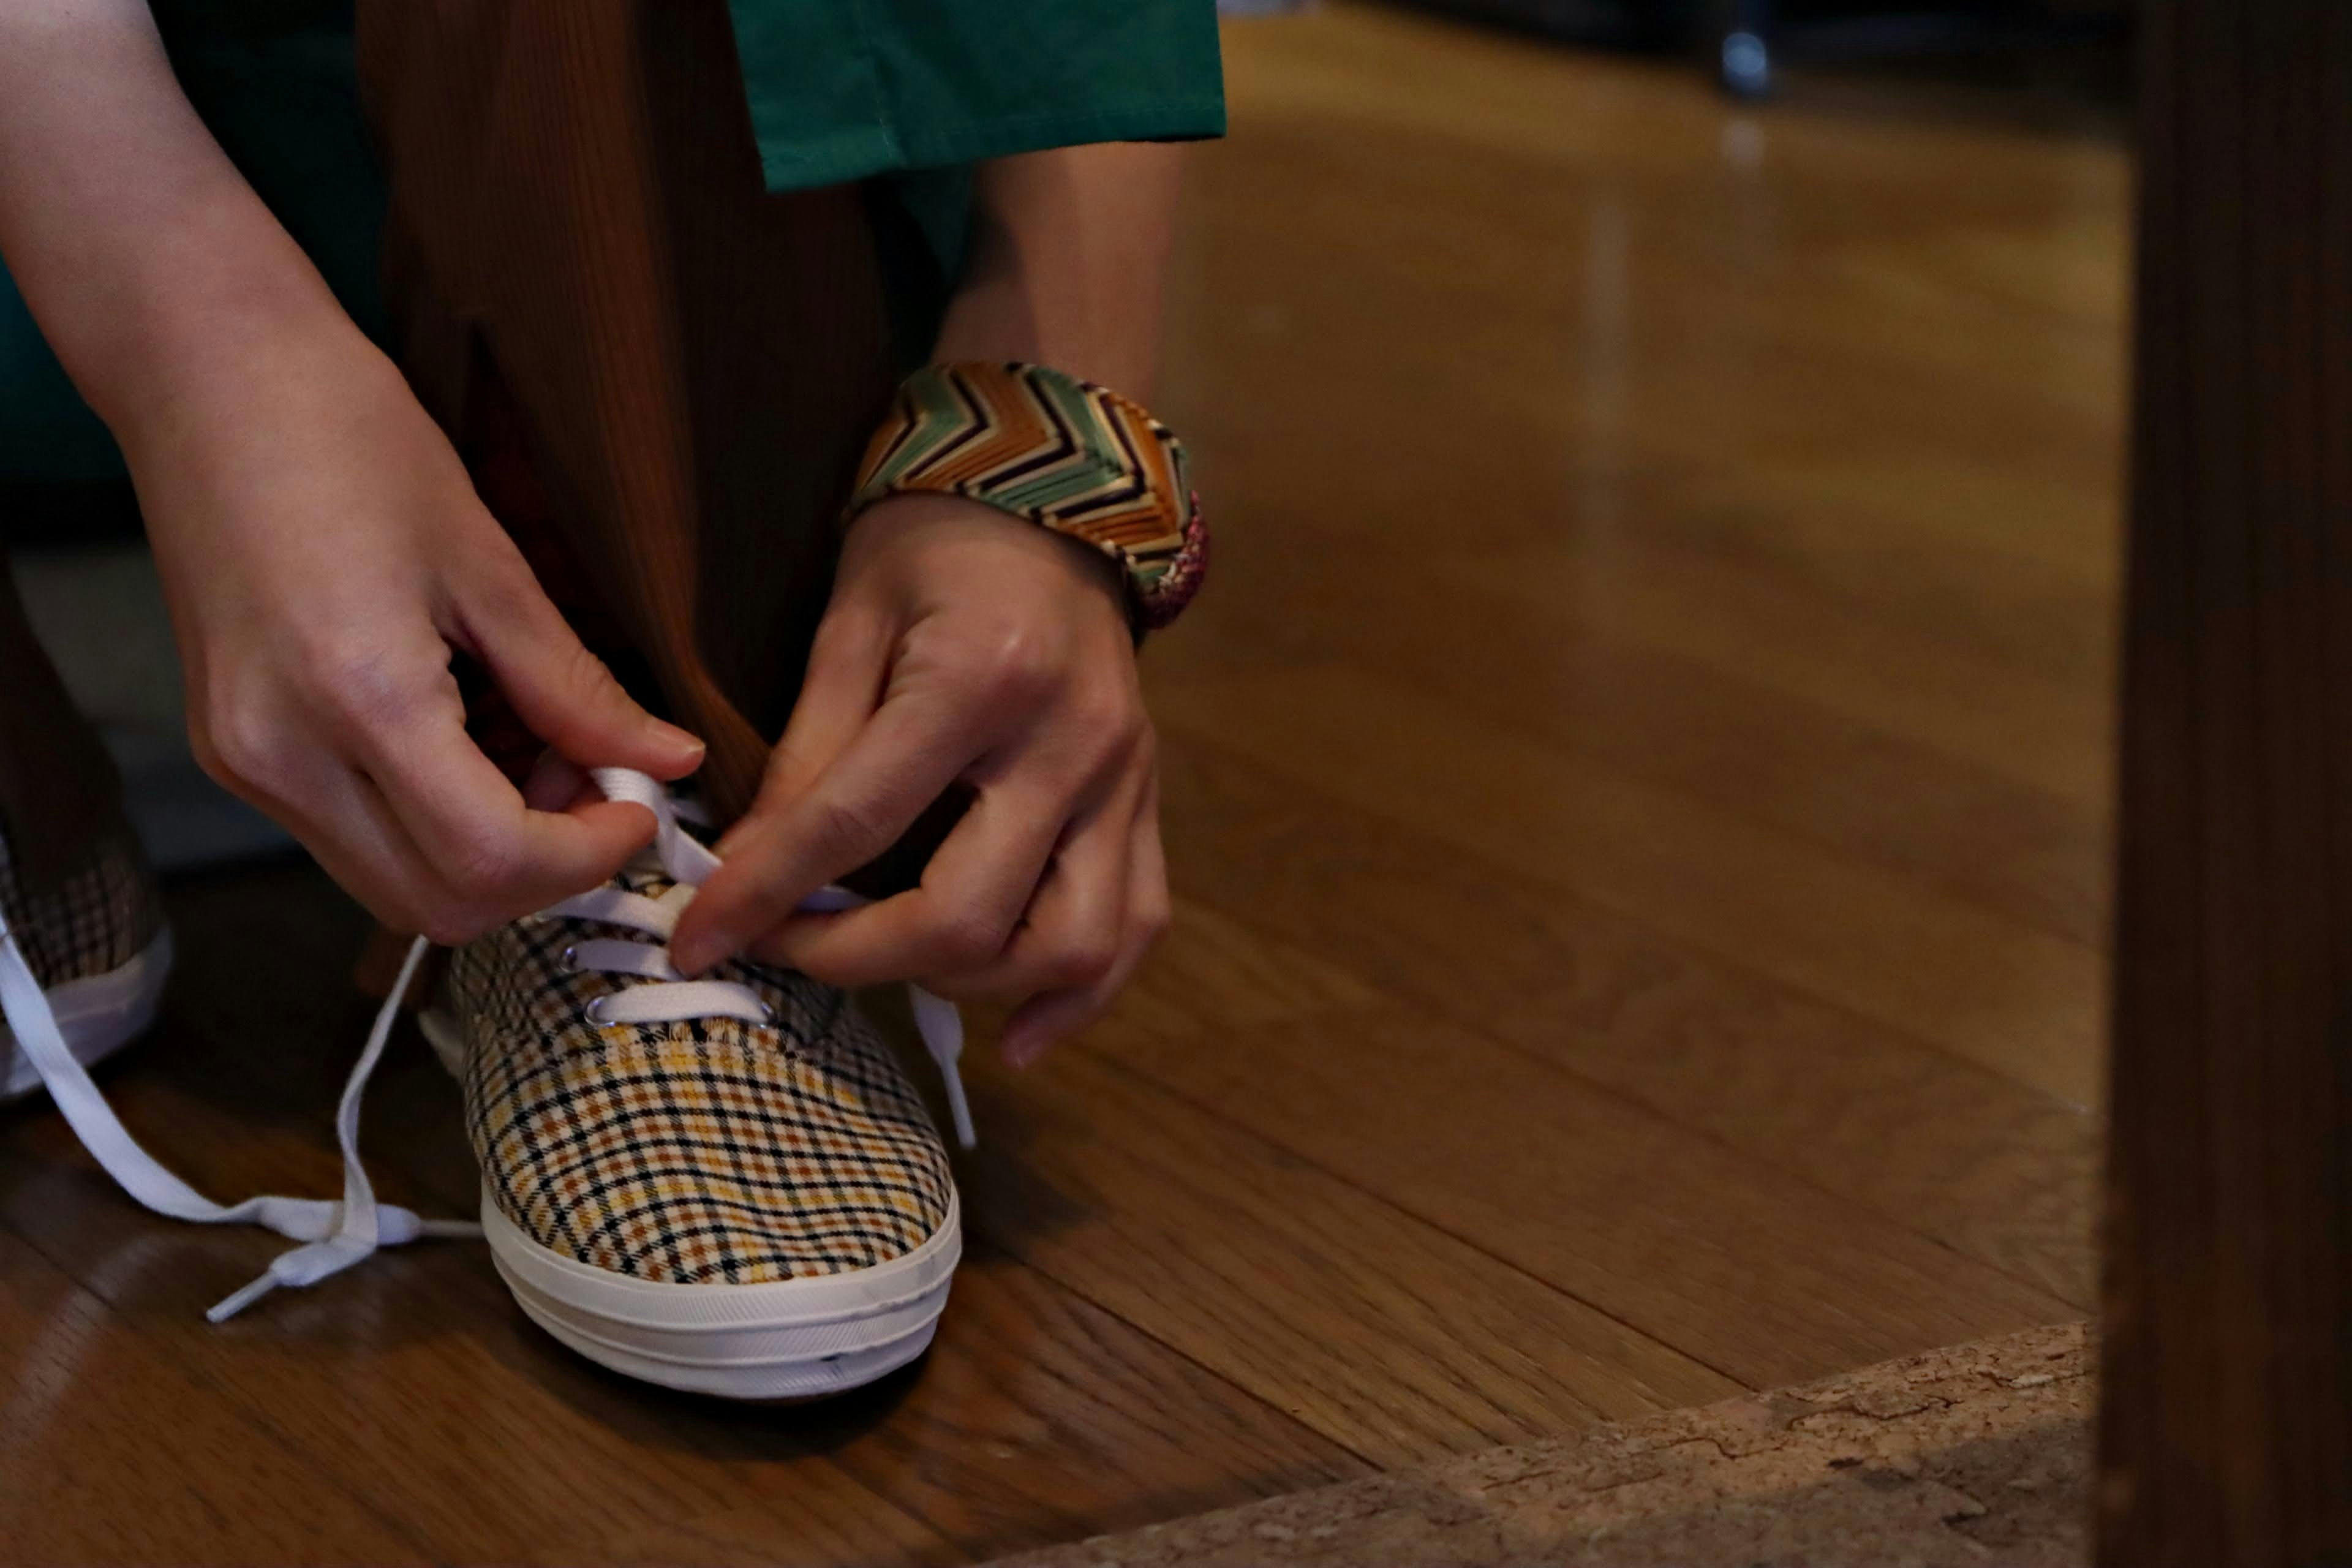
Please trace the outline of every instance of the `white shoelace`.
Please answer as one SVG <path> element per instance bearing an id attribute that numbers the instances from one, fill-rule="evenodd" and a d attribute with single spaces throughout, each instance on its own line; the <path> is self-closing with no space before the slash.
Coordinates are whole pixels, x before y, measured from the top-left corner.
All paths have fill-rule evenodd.
<path id="1" fill-rule="evenodd" d="M 278 1257 L 264 1274 L 207 1310 L 209 1321 L 221 1322 L 278 1287 L 306 1287 L 348 1268 L 383 1247 L 429 1237 L 479 1237 L 482 1228 L 474 1222 L 425 1219 L 403 1206 L 378 1203 L 357 1148 L 361 1102 L 428 944 L 422 937 L 413 943 L 341 1094 L 335 1123 L 345 1175 L 341 1201 L 263 1195 L 225 1207 L 206 1198 L 163 1166 L 130 1135 L 67 1044 L 37 979 L 0 915 L 0 1014 L 89 1155 L 131 1197 L 154 1213 L 197 1224 L 252 1224 L 303 1244 Z M 759 1025 L 770 1020 L 770 1007 L 751 986 L 730 981 L 683 979 L 671 964 L 665 944 L 695 889 L 719 866 L 718 857 L 679 827 L 679 813 L 662 785 L 640 772 L 605 768 L 593 775 L 609 797 L 647 805 L 660 824 L 653 852 L 675 887 L 656 900 L 608 886 L 551 906 L 541 918 L 576 917 L 643 931 L 657 942 L 597 938 L 572 944 L 567 961 L 581 970 L 639 976 L 646 981 L 600 999 L 588 1011 L 593 1025 L 673 1022 L 726 1016 Z M 960 1144 L 968 1149 L 977 1142 L 957 1063 L 962 1046 L 961 1022 L 952 1004 L 912 985 L 908 992 L 917 1026 L 943 1079 Z M 801 906 L 812 913 L 849 909 L 866 901 L 844 889 L 826 888 Z"/>

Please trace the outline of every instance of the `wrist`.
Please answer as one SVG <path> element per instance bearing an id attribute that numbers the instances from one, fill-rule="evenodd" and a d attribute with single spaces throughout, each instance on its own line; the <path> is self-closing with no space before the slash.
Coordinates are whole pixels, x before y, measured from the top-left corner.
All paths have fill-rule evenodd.
<path id="1" fill-rule="evenodd" d="M 854 563 L 869 552 L 900 547 L 922 549 L 927 542 L 984 543 L 998 550 L 1021 553 L 1043 572 L 1066 576 L 1091 588 L 1085 602 L 1099 605 L 1123 625 L 1127 615 L 1127 587 L 1118 562 L 1081 542 L 1058 535 L 982 503 L 947 494 L 907 493 L 888 496 L 862 510 L 849 523 L 844 548 L 844 563 Z"/>

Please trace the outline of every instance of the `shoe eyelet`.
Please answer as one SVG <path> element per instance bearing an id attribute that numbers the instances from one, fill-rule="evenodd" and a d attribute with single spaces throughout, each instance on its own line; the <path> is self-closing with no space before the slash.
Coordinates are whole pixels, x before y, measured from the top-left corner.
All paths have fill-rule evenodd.
<path id="1" fill-rule="evenodd" d="M 567 945 L 562 952 L 562 963 L 567 972 L 579 973 L 576 945 Z"/>
<path id="2" fill-rule="evenodd" d="M 607 1021 L 604 1015 L 604 1005 L 609 997 L 600 994 L 589 1002 L 584 1010 L 583 1015 L 587 1022 L 593 1026 L 600 1028 L 607 1026 Z"/>
<path id="3" fill-rule="evenodd" d="M 760 1003 L 762 1025 L 774 1025 L 776 1015 L 773 1005 L 761 997 Z"/>

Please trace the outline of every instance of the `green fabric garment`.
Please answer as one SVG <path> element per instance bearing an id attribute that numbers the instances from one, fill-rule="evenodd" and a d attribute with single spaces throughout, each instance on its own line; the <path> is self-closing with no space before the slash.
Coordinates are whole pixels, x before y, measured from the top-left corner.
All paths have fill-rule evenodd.
<path id="1" fill-rule="evenodd" d="M 1224 119 L 1213 0 L 729 0 L 766 184 L 776 191 L 873 180 L 877 197 L 910 218 L 941 274 L 957 270 L 968 216 L 971 162 L 1026 151 L 1105 141 L 1195 138 L 1222 134 Z M 383 195 L 358 110 L 349 0 L 152 0 L 176 70 L 205 122 L 364 329 L 381 326 L 374 268 Z M 110 437 L 68 383 L 5 276 L 0 272 L 0 481 L 108 479 L 123 472 Z"/>
<path id="2" fill-rule="evenodd" d="M 754 128 L 768 186 L 779 190 L 837 184 L 890 171 L 952 169 L 975 160 L 1045 148 L 1107 141 L 1197 138 L 1222 134 L 1224 120 L 1218 39 L 1213 0 L 730 0 Z M 908 183 L 907 204 L 944 257 L 960 249 L 964 187 L 950 180 Z"/>

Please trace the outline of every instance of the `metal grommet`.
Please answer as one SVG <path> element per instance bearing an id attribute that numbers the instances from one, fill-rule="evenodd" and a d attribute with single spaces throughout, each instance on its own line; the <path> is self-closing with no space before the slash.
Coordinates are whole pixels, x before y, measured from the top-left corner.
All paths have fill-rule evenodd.
<path id="1" fill-rule="evenodd" d="M 584 1016 L 591 1025 L 599 1027 L 606 1026 L 606 1021 L 603 1013 L 604 1005 L 608 1000 L 607 996 L 600 995 L 591 1000 L 584 1010 Z"/>
<path id="2" fill-rule="evenodd" d="M 774 1007 L 765 998 L 760 998 L 759 1003 L 761 1012 L 761 1020 L 763 1024 L 773 1025 L 776 1016 Z"/>
<path id="3" fill-rule="evenodd" d="M 562 950 L 562 962 L 566 970 L 577 973 L 579 966 L 576 956 L 576 945 L 568 945 Z"/>

